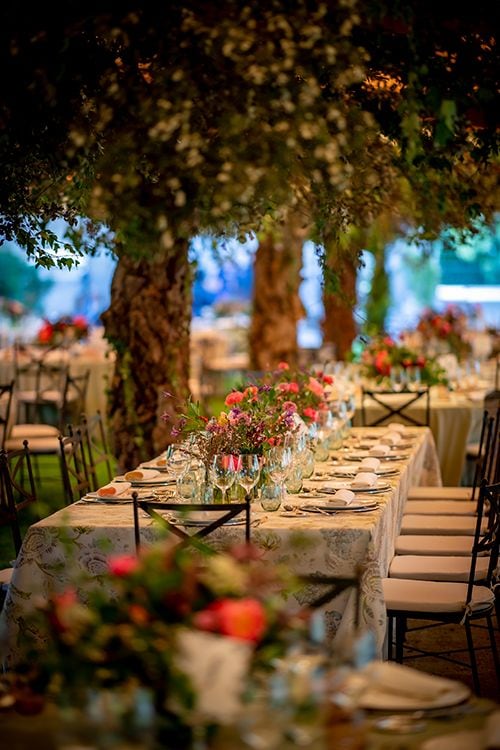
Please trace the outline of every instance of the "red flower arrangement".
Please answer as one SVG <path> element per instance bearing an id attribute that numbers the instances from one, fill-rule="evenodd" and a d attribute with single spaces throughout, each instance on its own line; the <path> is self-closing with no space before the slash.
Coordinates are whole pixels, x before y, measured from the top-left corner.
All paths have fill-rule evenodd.
<path id="1" fill-rule="evenodd" d="M 444 343 L 450 352 L 455 354 L 459 360 L 468 356 L 471 352 L 471 345 L 466 341 L 465 336 L 467 329 L 467 315 L 457 305 L 449 305 L 441 312 L 428 308 L 422 314 L 417 324 L 417 330 L 421 335 L 424 341 L 429 344 L 438 341 Z"/>
<path id="2" fill-rule="evenodd" d="M 39 344 L 46 345 L 57 345 L 63 343 L 77 341 L 87 337 L 89 330 L 89 324 L 86 318 L 80 314 L 72 317 L 68 316 L 63 317 L 52 323 L 47 320 L 45 320 L 37 335 L 37 340 Z"/>
<path id="3" fill-rule="evenodd" d="M 362 373 L 365 377 L 381 383 L 386 378 L 390 378 L 393 367 L 412 368 L 419 368 L 421 383 L 426 385 L 447 384 L 447 378 L 444 369 L 440 367 L 434 358 L 425 356 L 416 352 L 403 344 L 399 344 L 389 336 L 384 336 L 372 340 L 362 353 L 361 358 Z"/>

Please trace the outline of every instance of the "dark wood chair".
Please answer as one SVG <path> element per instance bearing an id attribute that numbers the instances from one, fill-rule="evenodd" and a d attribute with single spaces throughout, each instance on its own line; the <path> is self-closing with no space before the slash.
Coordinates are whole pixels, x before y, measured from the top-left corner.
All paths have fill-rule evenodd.
<path id="1" fill-rule="evenodd" d="M 88 492 L 92 490 L 87 464 L 83 434 L 78 430 L 72 434 L 65 436 L 60 435 L 58 438 L 60 449 L 60 455 L 61 471 L 65 496 L 66 504 L 70 505 Z"/>
<path id="2" fill-rule="evenodd" d="M 193 543 L 208 536 L 217 529 L 229 523 L 239 515 L 244 514 L 245 538 L 246 543 L 250 541 L 250 505 L 249 498 L 242 503 L 218 504 L 180 503 L 153 501 L 145 499 L 139 499 L 137 493 L 133 493 L 134 532 L 136 548 L 138 552 L 141 546 L 140 519 L 140 510 L 154 520 L 160 528 L 171 533 L 176 536 L 184 543 Z M 215 519 L 201 526 L 195 525 L 193 534 L 184 529 L 190 528 L 189 514 L 194 512 L 213 514 Z M 181 522 L 185 519 L 186 525 Z"/>
<path id="3" fill-rule="evenodd" d="M 417 391 L 409 390 L 394 391 L 390 390 L 379 390 L 363 388 L 361 406 L 362 422 L 363 426 L 376 426 L 385 424 L 391 421 L 396 421 L 417 426 L 430 426 L 430 391 L 428 386 L 421 386 Z M 367 412 L 369 406 L 382 409 L 382 414 L 370 420 Z M 423 418 L 417 417 L 414 410 L 416 404 L 423 407 Z"/>

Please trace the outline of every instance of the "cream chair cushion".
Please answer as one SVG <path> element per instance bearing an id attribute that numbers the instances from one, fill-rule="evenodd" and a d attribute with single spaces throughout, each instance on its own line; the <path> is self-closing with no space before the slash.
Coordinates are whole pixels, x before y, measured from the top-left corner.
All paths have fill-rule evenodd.
<path id="1" fill-rule="evenodd" d="M 36 437 L 46 437 L 50 436 L 57 437 L 60 431 L 56 426 L 45 424 L 17 424 L 11 429 L 9 437 L 12 439 L 28 439 Z"/>
<path id="2" fill-rule="evenodd" d="M 437 534 L 431 535 L 417 535 L 405 534 L 397 537 L 395 544 L 395 551 L 397 555 L 415 555 L 470 556 L 474 540 L 473 536 L 456 535 L 442 536 Z"/>
<path id="3" fill-rule="evenodd" d="M 476 530 L 476 518 L 465 516 L 439 515 L 427 515 L 409 514 L 403 516 L 400 534 L 417 534 L 456 535 L 474 535 Z M 485 519 L 482 524 L 486 527 L 487 522 Z"/>
<path id="4" fill-rule="evenodd" d="M 424 613 L 464 613 L 467 594 L 467 584 L 463 583 L 409 580 L 410 579 L 385 578 L 382 582 L 384 596 L 387 609 L 391 610 Z M 490 609 L 494 602 L 494 594 L 489 588 L 482 586 L 474 586 L 472 591 L 471 608 L 475 611 Z"/>
<path id="5" fill-rule="evenodd" d="M 443 487 L 423 486 L 415 486 L 410 488 L 407 496 L 408 500 L 466 500 L 470 500 L 472 495 L 472 487 L 459 487 L 447 486 Z"/>
<path id="6" fill-rule="evenodd" d="M 405 504 L 403 512 L 405 515 L 410 514 L 435 515 L 444 515 L 475 516 L 477 508 L 477 503 L 463 500 L 443 500 L 433 499 L 431 500 L 408 500 Z"/>
<path id="7" fill-rule="evenodd" d="M 396 555 L 392 560 L 389 571 L 389 577 L 435 581 L 468 582 L 472 558 L 465 556 L 435 556 L 413 555 Z M 487 574 L 489 563 L 489 557 L 482 557 L 477 560 L 474 581 L 484 580 Z"/>
<path id="8" fill-rule="evenodd" d="M 18 450 L 23 448 L 23 440 L 28 439 L 28 446 L 31 454 L 35 454 L 60 453 L 60 445 L 57 437 L 36 437 L 38 438 L 18 438 L 14 439 L 10 438 L 5 441 L 5 448 L 7 451 L 12 450 Z"/>

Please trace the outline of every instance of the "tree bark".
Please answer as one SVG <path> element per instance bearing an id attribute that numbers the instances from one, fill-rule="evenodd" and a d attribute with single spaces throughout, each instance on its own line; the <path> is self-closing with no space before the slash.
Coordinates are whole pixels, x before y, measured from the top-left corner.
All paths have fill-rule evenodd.
<path id="1" fill-rule="evenodd" d="M 266 370 L 274 367 L 281 361 L 286 361 L 292 366 L 296 366 L 298 360 L 297 323 L 304 315 L 304 309 L 299 296 L 300 272 L 302 265 L 302 249 L 307 230 L 296 217 L 289 217 L 283 226 L 276 227 L 262 235 L 256 254 L 254 268 L 254 282 L 252 306 L 252 317 L 249 336 L 250 367 L 256 370 Z"/>
<path id="2" fill-rule="evenodd" d="M 324 287 L 323 299 L 325 312 L 323 322 L 323 347 L 331 346 L 337 359 L 343 360 L 351 350 L 352 344 L 357 334 L 356 325 L 353 314 L 357 299 L 356 290 L 357 264 L 354 260 L 343 255 L 340 264 L 337 256 L 335 260 L 327 260 L 331 268 L 338 276 L 340 289 L 338 293 L 331 293 Z"/>
<path id="3" fill-rule="evenodd" d="M 179 412 L 188 394 L 189 360 L 189 333 L 191 317 L 191 270 L 188 259 L 188 242 L 180 239 L 169 250 L 159 250 L 160 243 L 155 239 L 150 239 L 151 252 L 148 258 L 120 257 L 112 283 L 110 308 L 102 315 L 106 336 L 116 353 L 116 362 L 110 390 L 108 413 L 112 445 L 122 470 L 133 469 L 139 462 L 158 454 L 172 441 L 169 424 L 160 418 L 163 412 L 173 415 Z M 173 397 L 163 397 L 165 391 L 171 393 Z"/>

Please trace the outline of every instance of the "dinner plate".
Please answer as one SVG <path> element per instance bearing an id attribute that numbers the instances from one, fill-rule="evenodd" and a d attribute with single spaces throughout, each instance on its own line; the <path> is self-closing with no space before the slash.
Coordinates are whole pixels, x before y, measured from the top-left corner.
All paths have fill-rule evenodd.
<path id="1" fill-rule="evenodd" d="M 334 494 L 336 490 L 344 489 L 348 489 L 355 493 L 380 492 L 391 490 L 391 486 L 387 482 L 382 479 L 378 479 L 373 487 L 353 487 L 351 481 L 338 479 L 339 480 L 330 480 L 328 483 L 328 487 L 322 487 L 320 492 L 327 494 Z"/>
<path id="2" fill-rule="evenodd" d="M 306 505 L 300 507 L 304 512 L 324 514 L 325 511 L 332 514 L 335 514 L 339 512 L 367 512 L 375 510 L 379 507 L 377 502 L 369 502 L 365 503 L 354 501 L 348 504 L 338 505 L 331 503 L 320 502 L 310 506 Z"/>
<path id="3" fill-rule="evenodd" d="M 486 748 L 484 733 L 482 729 L 480 730 L 463 730 L 430 738 L 420 745 L 421 750 L 468 750 Z"/>
<path id="4" fill-rule="evenodd" d="M 169 471 L 168 467 L 165 463 L 161 464 L 157 464 L 154 460 L 149 462 L 140 463 L 139 468 L 144 469 L 150 469 L 158 471 L 163 473 L 167 473 Z"/>
<path id="5" fill-rule="evenodd" d="M 472 691 L 464 684 L 450 680 L 450 684 L 448 688 L 438 695 L 428 699 L 394 692 L 384 692 L 380 687 L 375 685 L 361 694 L 358 704 L 361 708 L 375 710 L 404 711 L 429 710 L 454 706 L 468 700 Z"/>
<path id="6" fill-rule="evenodd" d="M 191 518 L 177 518 L 170 515 L 167 519 L 169 523 L 180 526 L 191 527 L 204 527 L 216 521 L 215 517 L 203 519 Z M 227 521 L 222 525 L 226 526 L 241 526 L 245 525 L 245 518 L 234 518 Z"/>
<path id="7" fill-rule="evenodd" d="M 335 466 L 331 471 L 331 476 L 346 477 L 353 477 L 358 473 L 356 468 L 351 465 L 341 465 L 339 466 Z M 383 476 L 390 476 L 399 473 L 398 469 L 388 466 L 381 466 L 374 470 L 366 468 L 366 471 L 373 471 L 376 475 Z"/>
<path id="8" fill-rule="evenodd" d="M 125 481 L 129 481 L 132 487 L 149 487 L 170 485 L 174 485 L 177 481 L 174 479 L 163 477 L 153 477 L 149 479 L 146 478 L 134 480 L 126 480 L 124 475 L 115 477 L 113 481 L 118 482 Z"/>
<path id="9" fill-rule="evenodd" d="M 372 456 L 367 452 L 357 453 L 353 452 L 347 454 L 344 456 L 345 460 L 352 461 L 361 461 L 365 458 L 370 457 L 377 458 L 381 461 L 397 461 L 406 460 L 409 458 L 409 454 L 401 454 L 391 453 L 381 456 Z"/>
<path id="10" fill-rule="evenodd" d="M 96 503 L 101 504 L 115 505 L 122 504 L 130 504 L 133 500 L 130 491 L 114 496 L 107 496 L 103 497 L 92 492 L 82 497 L 80 501 L 83 503 L 94 504 Z M 139 499 L 144 499 L 153 498 L 153 495 L 149 492 L 143 490 L 141 493 L 140 489 L 137 494 Z"/>

